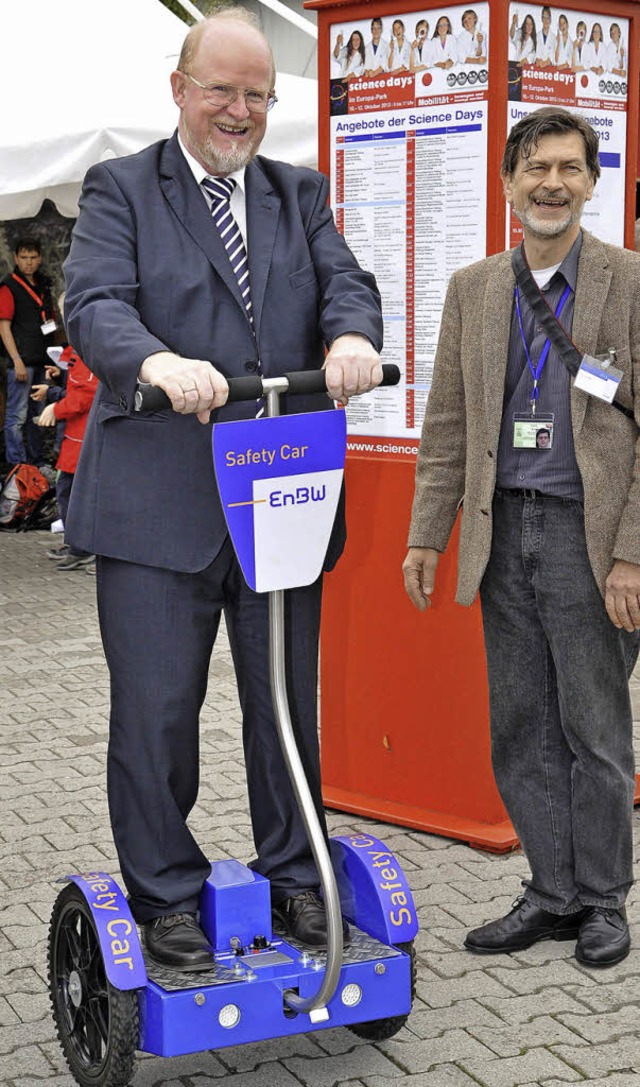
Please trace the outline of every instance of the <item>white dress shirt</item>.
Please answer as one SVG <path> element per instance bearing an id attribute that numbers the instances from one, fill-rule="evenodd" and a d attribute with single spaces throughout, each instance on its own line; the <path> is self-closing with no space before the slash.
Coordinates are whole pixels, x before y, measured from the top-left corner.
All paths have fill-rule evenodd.
<path id="1" fill-rule="evenodd" d="M 246 203 L 245 167 L 224 176 L 237 181 L 230 199 L 230 209 L 240 231 L 248 254 Z M 185 146 L 178 133 L 178 142 L 181 150 L 191 171 L 210 210 L 214 199 L 202 186 L 202 181 L 209 176 L 215 179 L 215 175 L 210 175 L 190 153 Z"/>

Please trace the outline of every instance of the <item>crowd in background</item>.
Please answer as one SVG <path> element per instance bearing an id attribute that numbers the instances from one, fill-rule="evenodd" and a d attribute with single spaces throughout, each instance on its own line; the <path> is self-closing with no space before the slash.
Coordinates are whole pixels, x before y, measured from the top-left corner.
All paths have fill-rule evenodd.
<path id="1" fill-rule="evenodd" d="M 2 462 L 3 487 L 0 499 L 0 525 L 7 528 L 25 527 L 27 514 L 32 517 L 40 506 L 40 517 L 33 519 L 33 527 L 55 526 L 63 530 L 86 423 L 98 382 L 66 340 L 62 314 L 63 296 L 54 302 L 51 281 L 42 267 L 41 243 L 34 235 L 24 235 L 16 240 L 13 270 L 0 282 L 0 344 L 2 360 L 2 391 L 0 395 L 0 421 L 3 425 Z M 85 569 L 95 571 L 94 557 L 65 543 L 48 551 L 48 557 L 56 562 L 58 571 Z M 45 505 L 45 501 L 54 487 L 56 502 Z"/>

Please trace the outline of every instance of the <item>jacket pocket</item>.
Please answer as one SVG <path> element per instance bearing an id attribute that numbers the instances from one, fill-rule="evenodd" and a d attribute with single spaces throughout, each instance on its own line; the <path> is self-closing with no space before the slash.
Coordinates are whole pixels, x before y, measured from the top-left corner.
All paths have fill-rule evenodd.
<path id="1" fill-rule="evenodd" d="M 294 289 L 299 289 L 307 285 L 312 284 L 317 287 L 317 282 L 315 270 L 313 263 L 309 263 L 302 268 L 294 272 L 289 274 L 289 282 Z"/>
<path id="2" fill-rule="evenodd" d="M 137 424 L 166 422 L 173 414 L 172 410 L 167 408 L 152 412 L 129 412 L 117 403 L 106 402 L 99 405 L 96 412 L 96 421 L 100 425 L 119 419 L 128 421 Z"/>

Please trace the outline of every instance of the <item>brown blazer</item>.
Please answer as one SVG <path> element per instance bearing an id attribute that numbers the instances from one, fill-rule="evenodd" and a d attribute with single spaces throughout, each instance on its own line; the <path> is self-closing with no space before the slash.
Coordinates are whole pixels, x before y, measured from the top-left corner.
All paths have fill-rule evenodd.
<path id="1" fill-rule="evenodd" d="M 469 606 L 476 597 L 489 557 L 492 537 L 492 501 L 496 480 L 496 467 L 515 280 L 511 267 L 511 254 L 507 251 L 460 270 L 451 277 L 443 312 L 433 380 L 426 413 L 416 471 L 416 485 L 408 545 L 445 551 L 460 505 L 462 513 L 456 601 Z M 635 422 L 611 406 L 573 387 L 571 394 L 571 413 L 576 456 L 584 487 L 586 539 L 591 566 L 602 593 L 614 558 L 640 564 L 640 277 L 640 255 L 605 243 L 585 231 L 579 262 L 572 338 L 581 351 L 600 357 L 615 346 L 624 375 L 616 399 L 635 412 Z"/>

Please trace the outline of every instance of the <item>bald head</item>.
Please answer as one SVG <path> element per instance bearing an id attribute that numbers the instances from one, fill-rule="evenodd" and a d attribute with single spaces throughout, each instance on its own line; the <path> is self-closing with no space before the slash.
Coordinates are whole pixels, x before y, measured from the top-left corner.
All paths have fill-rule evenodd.
<path id="1" fill-rule="evenodd" d="M 194 25 L 188 33 L 183 43 L 178 63 L 178 69 L 184 72 L 189 72 L 196 61 L 196 55 L 203 38 L 231 35 L 233 39 L 240 38 L 244 44 L 264 48 L 269 58 L 271 67 L 271 85 L 270 90 L 274 88 L 276 71 L 272 51 L 268 41 L 262 32 L 257 18 L 253 13 L 242 7 L 232 7 L 225 9 L 220 9 Z"/>
<path id="2" fill-rule="evenodd" d="M 274 90 L 275 72 L 273 57 L 269 44 L 252 16 L 242 8 L 216 13 L 193 28 L 188 34 L 180 56 L 179 67 L 171 76 L 173 97 L 180 110 L 179 133 L 187 151 L 212 175 L 226 176 L 246 166 L 258 151 L 266 130 L 267 114 L 260 106 Z"/>

